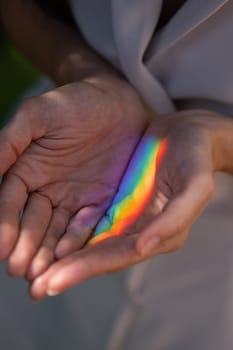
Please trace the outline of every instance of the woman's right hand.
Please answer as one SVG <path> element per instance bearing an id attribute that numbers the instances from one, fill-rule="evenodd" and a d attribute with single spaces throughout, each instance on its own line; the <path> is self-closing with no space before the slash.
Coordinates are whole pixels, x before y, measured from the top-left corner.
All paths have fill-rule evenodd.
<path id="1" fill-rule="evenodd" d="M 229 143 L 233 138 L 233 121 L 208 111 L 184 111 L 162 117 L 151 123 L 142 139 L 150 138 L 166 140 L 166 151 L 160 161 L 157 171 L 153 197 L 150 204 L 135 224 L 127 229 L 125 234 L 107 239 L 99 243 L 76 252 L 55 263 L 43 274 L 33 281 L 30 291 L 33 298 L 38 300 L 46 296 L 60 293 L 90 278 L 103 274 L 120 270 L 154 256 L 161 254 L 173 252 L 182 247 L 187 237 L 191 227 L 205 209 L 214 191 L 214 172 L 218 170 L 228 170 L 233 172 L 233 143 Z"/>

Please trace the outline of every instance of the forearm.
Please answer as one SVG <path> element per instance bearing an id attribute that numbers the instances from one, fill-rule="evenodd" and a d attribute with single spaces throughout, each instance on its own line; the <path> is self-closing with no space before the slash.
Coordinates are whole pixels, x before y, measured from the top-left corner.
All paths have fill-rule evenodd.
<path id="1" fill-rule="evenodd" d="M 67 24 L 49 15 L 45 12 L 32 0 L 16 0 L 12 1 L 6 0 L 0 0 L 0 17 L 7 32 L 16 45 L 29 59 L 33 63 L 42 71 L 50 77 L 59 85 L 60 85 L 98 74 L 104 74 L 108 73 L 115 74 L 111 66 L 93 51 L 85 42 L 77 31 Z"/>

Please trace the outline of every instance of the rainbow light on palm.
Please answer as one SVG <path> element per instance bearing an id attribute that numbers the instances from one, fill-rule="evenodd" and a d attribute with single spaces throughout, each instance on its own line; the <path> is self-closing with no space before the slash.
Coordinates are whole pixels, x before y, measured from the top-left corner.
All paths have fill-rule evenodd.
<path id="1" fill-rule="evenodd" d="M 151 200 L 155 188 L 156 174 L 160 161 L 165 153 L 166 147 L 166 140 L 162 140 L 149 137 L 144 137 L 137 148 L 131 160 L 124 176 L 120 184 L 118 191 L 113 200 L 109 208 L 98 224 L 94 232 L 94 235 L 88 243 L 89 244 L 94 244 L 103 240 L 109 237 L 121 235 L 123 232 L 137 220 Z"/>

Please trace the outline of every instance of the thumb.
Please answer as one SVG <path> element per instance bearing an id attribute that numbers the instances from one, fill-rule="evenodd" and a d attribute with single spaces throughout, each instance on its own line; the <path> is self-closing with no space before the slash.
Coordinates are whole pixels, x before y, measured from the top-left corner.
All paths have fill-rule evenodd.
<path id="1" fill-rule="evenodd" d="M 153 221 L 140 235 L 136 247 L 137 251 L 143 255 L 144 255 L 153 251 L 153 245 L 157 246 L 159 241 L 164 242 L 168 240 L 173 240 L 183 232 L 187 231 L 201 214 L 208 203 L 214 191 L 214 187 L 213 178 L 210 176 L 200 176 L 194 180 L 184 189 L 175 195 L 171 199 L 164 208 L 161 214 L 157 215 Z"/>
<path id="2" fill-rule="evenodd" d="M 17 159 L 25 150 L 31 142 L 35 132 L 37 128 L 33 125 L 31 117 L 32 113 L 32 103 L 31 99 L 25 101 L 8 124 L 4 128 L 0 130 L 0 176 L 4 175 L 5 172 L 14 164 Z"/>

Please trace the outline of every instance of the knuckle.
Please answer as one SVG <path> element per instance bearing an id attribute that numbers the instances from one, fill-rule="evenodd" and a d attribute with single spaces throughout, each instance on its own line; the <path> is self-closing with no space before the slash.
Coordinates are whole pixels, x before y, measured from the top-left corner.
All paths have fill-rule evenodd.
<path id="1" fill-rule="evenodd" d="M 172 235 L 171 233 L 170 238 L 171 238 L 175 237 L 179 235 L 183 232 L 184 232 L 186 225 L 186 223 L 184 222 L 177 222 L 175 225 L 175 226 L 172 231 Z"/>
<path id="2" fill-rule="evenodd" d="M 180 240 L 172 243 L 164 243 L 164 248 L 162 253 L 172 253 L 177 251 L 183 248 L 185 242 L 184 240 Z"/>

